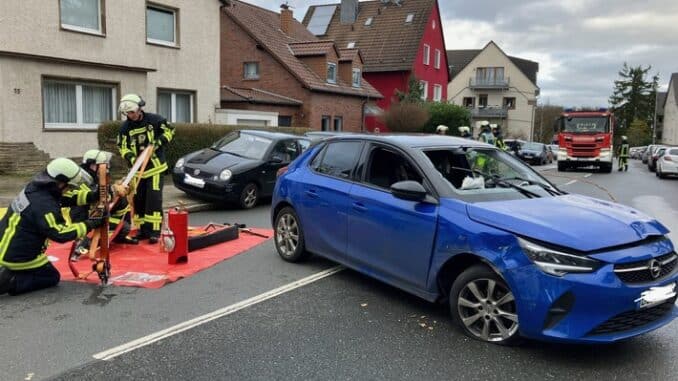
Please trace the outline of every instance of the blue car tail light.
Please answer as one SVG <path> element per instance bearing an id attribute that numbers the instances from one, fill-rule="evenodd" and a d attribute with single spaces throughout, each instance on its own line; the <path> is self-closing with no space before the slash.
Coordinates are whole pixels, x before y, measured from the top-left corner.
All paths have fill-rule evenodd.
<path id="1" fill-rule="evenodd" d="M 525 255 L 538 267 L 543 271 L 548 274 L 556 276 L 562 276 L 569 273 L 586 273 L 595 271 L 604 264 L 600 261 L 577 255 L 569 254 L 547 248 L 522 238 L 517 239 Z"/>

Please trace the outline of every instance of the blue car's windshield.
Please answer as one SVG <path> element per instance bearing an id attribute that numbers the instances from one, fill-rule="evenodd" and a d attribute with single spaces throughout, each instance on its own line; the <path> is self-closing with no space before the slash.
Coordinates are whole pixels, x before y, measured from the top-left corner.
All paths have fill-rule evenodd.
<path id="1" fill-rule="evenodd" d="M 457 193 L 472 195 L 481 195 L 485 193 L 510 192 L 524 195 L 528 197 L 540 197 L 546 195 L 556 195 L 561 193 L 550 183 L 522 162 L 511 155 L 496 149 L 467 147 L 469 148 L 461 148 L 426 150 L 425 154 L 446 182 Z"/>
<path id="2" fill-rule="evenodd" d="M 237 156 L 258 160 L 263 159 L 273 141 L 270 139 L 250 134 L 239 132 L 234 132 L 227 135 L 212 145 L 211 148 L 217 150 Z"/>

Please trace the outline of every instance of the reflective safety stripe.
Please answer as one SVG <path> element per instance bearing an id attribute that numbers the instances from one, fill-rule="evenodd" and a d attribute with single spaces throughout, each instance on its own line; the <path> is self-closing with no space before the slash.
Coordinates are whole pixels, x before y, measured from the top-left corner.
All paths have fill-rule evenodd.
<path id="1" fill-rule="evenodd" d="M 47 264 L 50 261 L 45 253 L 41 253 L 38 257 L 33 260 L 26 262 L 10 262 L 0 261 L 1 265 L 13 271 L 29 270 L 41 267 Z"/>
<path id="2" fill-rule="evenodd" d="M 168 167 L 166 163 L 161 164 L 160 160 L 156 158 L 154 158 L 150 160 L 153 164 L 153 168 L 149 169 L 148 169 L 143 173 L 142 178 L 146 179 L 151 177 L 155 175 L 158 175 L 166 171 Z"/>
<path id="3" fill-rule="evenodd" d="M 162 222 L 162 216 L 160 212 L 155 212 L 151 215 L 145 215 L 144 218 L 144 222 L 148 223 L 152 225 L 152 230 L 156 231 L 160 230 Z"/>
<path id="4" fill-rule="evenodd" d="M 55 230 L 60 234 L 64 235 L 72 232 L 76 232 L 77 238 L 81 238 L 85 236 L 87 232 L 86 225 L 83 223 L 78 223 L 67 225 L 57 223 L 54 216 L 51 212 L 47 214 L 46 213 L 45 218 L 49 227 Z"/>
<path id="5" fill-rule="evenodd" d="M 122 136 L 122 140 L 120 143 L 120 155 L 124 158 L 128 153 L 132 153 L 134 156 L 134 152 L 128 147 L 127 136 Z"/>
<path id="6" fill-rule="evenodd" d="M 160 191 L 160 174 L 156 174 L 158 175 L 153 176 L 152 181 L 152 190 L 159 191 Z"/>
<path id="7" fill-rule="evenodd" d="M 16 232 L 16 228 L 21 218 L 20 214 L 14 214 L 9 217 L 8 225 L 0 242 L 0 264 L 4 265 L 4 257 L 7 251 L 9 244 L 13 237 Z M 7 213 L 13 213 L 8 210 Z"/>
<path id="8" fill-rule="evenodd" d="M 133 135 L 137 135 L 145 133 L 147 130 L 147 128 L 145 127 L 139 127 L 141 128 L 134 129 L 129 131 L 129 135 L 131 136 Z"/>
<path id="9" fill-rule="evenodd" d="M 82 184 L 77 192 L 77 201 L 76 205 L 78 206 L 82 206 L 87 205 L 87 198 L 88 194 L 91 190 L 90 189 L 87 185 L 83 184 Z"/>

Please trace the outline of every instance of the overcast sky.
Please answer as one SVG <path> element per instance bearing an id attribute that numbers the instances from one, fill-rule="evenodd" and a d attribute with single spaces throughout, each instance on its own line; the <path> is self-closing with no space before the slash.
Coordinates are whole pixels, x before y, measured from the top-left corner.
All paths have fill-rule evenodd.
<path id="1" fill-rule="evenodd" d="M 507 54 L 539 62 L 538 85 L 541 89 L 541 102 L 566 106 L 608 106 L 607 102 L 624 61 L 632 65 L 652 65 L 651 74 L 659 74 L 661 89 L 666 90 L 671 73 L 678 72 L 678 0 L 512 0 L 439 0 L 447 49 L 480 49 L 490 40 L 494 40 Z M 341 0 L 289 0 L 297 20 L 302 20 L 309 5 L 337 3 Z M 278 12 L 283 0 L 244 0 Z"/>

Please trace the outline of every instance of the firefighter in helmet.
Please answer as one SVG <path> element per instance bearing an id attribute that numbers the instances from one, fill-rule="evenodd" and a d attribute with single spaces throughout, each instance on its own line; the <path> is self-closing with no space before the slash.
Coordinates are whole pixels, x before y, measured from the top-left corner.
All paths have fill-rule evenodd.
<path id="1" fill-rule="evenodd" d="M 0 294 L 16 295 L 57 285 L 60 280 L 60 273 L 50 262 L 45 252 L 49 240 L 63 243 L 84 237 L 88 231 L 101 226 L 103 222 L 103 216 L 89 218 L 81 222 L 67 223 L 61 214 L 61 199 L 64 192 L 71 188 L 92 183 L 92 178 L 73 161 L 66 158 L 56 158 L 47 165 L 46 169 L 36 174 L 12 202 L 5 215 L 0 221 L 0 285 Z"/>
<path id="2" fill-rule="evenodd" d="M 618 171 L 628 171 L 629 144 L 626 136 L 622 136 L 622 141 L 620 146 L 618 150 Z"/>
<path id="3" fill-rule="evenodd" d="M 473 137 L 472 136 L 470 132 L 470 128 L 467 126 L 459 126 L 458 129 L 461 137 L 469 139 Z"/>
<path id="4" fill-rule="evenodd" d="M 446 135 L 449 128 L 447 126 L 443 125 L 438 125 L 436 129 L 436 134 L 441 135 Z"/>
<path id="5" fill-rule="evenodd" d="M 147 146 L 153 145 L 153 154 L 146 167 L 135 193 L 134 200 L 135 219 L 139 222 L 140 228 L 135 238 L 139 240 L 148 239 L 150 243 L 157 243 L 159 239 L 163 215 L 162 206 L 163 174 L 167 171 L 168 167 L 165 155 L 165 148 L 172 140 L 175 134 L 174 127 L 169 124 L 165 118 L 159 115 L 145 112 L 142 108 L 146 103 L 138 94 L 127 94 L 120 99 L 119 111 L 127 118 L 122 125 L 117 138 L 117 144 L 121 155 L 131 167 L 136 159 Z"/>
<path id="6" fill-rule="evenodd" d="M 479 136 L 479 140 L 485 143 L 489 144 L 494 145 L 494 136 L 491 131 L 490 124 L 488 121 L 482 121 L 481 124 L 481 132 Z"/>
<path id="7" fill-rule="evenodd" d="M 505 151 L 509 150 L 504 141 L 502 132 L 501 131 L 501 126 L 494 124 L 490 125 L 492 129 L 492 133 L 494 137 L 494 143 L 496 147 L 504 151 Z"/>

